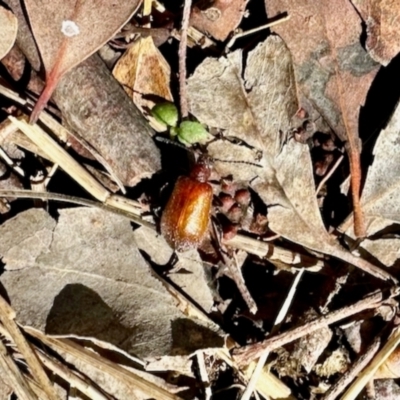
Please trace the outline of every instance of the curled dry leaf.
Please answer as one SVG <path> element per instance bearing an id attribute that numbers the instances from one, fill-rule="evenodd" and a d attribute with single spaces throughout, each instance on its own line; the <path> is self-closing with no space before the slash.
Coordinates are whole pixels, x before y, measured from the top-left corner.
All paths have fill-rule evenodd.
<path id="1" fill-rule="evenodd" d="M 62 0 L 52 1 L 25 0 L 25 6 L 29 17 L 29 21 L 41 56 L 46 73 L 46 86 L 39 99 L 31 115 L 31 121 L 35 122 L 40 112 L 45 106 L 61 77 L 69 70 L 84 60 L 96 51 L 116 33 L 130 18 L 138 8 L 140 1 L 136 0 L 131 1 L 117 0 L 110 1 L 106 0 L 97 1 L 93 0 L 78 1 L 70 0 L 66 1 Z"/>
<path id="2" fill-rule="evenodd" d="M 2 59 L 11 49 L 16 39 L 18 27 L 18 23 L 17 19 L 12 12 L 1 6 L 0 7 L 0 34 L 1 38 L 0 43 L 0 59 Z"/>
<path id="3" fill-rule="evenodd" d="M 300 92 L 318 111 L 338 136 L 345 143 L 350 165 L 353 205 L 355 216 L 354 222 L 357 236 L 363 236 L 365 232 L 359 200 L 361 172 L 360 165 L 360 154 L 361 148 L 358 130 L 359 111 L 364 102 L 371 83 L 379 67 L 362 47 L 360 39 L 362 33 L 361 20 L 357 12 L 348 0 L 324 0 L 313 2 L 306 0 L 269 0 L 265 2 L 268 15 L 275 15 L 285 11 L 291 16 L 290 20 L 273 28 L 285 41 L 292 54 L 296 79 Z M 308 109 L 301 98 L 301 106 Z"/>
<path id="4" fill-rule="evenodd" d="M 190 18 L 190 24 L 201 31 L 209 34 L 216 39 L 222 41 L 226 40 L 231 32 L 238 27 L 243 17 L 248 0 L 217 0 L 212 2 L 207 2 L 199 1 L 193 8 Z"/>
<path id="5" fill-rule="evenodd" d="M 57 225 L 51 230 L 54 220 L 42 210 L 32 209 L 18 215 L 2 225 L 3 232 L 7 232 L 10 238 L 24 236 L 23 244 L 31 244 L 26 253 L 21 252 L 16 259 L 12 240 L 7 240 L 0 250 L 8 270 L 2 274 L 1 280 L 21 324 L 31 326 L 49 334 L 70 335 L 89 337 L 110 343 L 133 355 L 144 357 L 178 354 L 188 354 L 200 348 L 222 346 L 224 341 L 220 333 L 212 330 L 204 325 L 199 325 L 197 320 L 187 318 L 177 309 L 175 301 L 161 282 L 155 277 L 137 249 L 130 222 L 123 218 L 95 209 L 76 208 L 61 211 Z M 36 241 L 42 245 L 39 251 L 31 250 Z M 25 256 L 25 268 L 12 270 L 16 265 L 21 268 Z M 42 243 L 40 238 L 45 238 L 46 242 Z"/>
<path id="6" fill-rule="evenodd" d="M 360 13 L 366 25 L 367 36 L 366 47 L 373 59 L 385 66 L 400 52 L 400 2 L 391 0 L 382 0 L 378 1 L 374 0 L 351 0 Z"/>
<path id="7" fill-rule="evenodd" d="M 166 130 L 148 113 L 155 105 L 154 98 L 158 98 L 160 102 L 164 100 L 173 102 L 173 98 L 170 89 L 170 79 L 171 73 L 169 65 L 155 45 L 151 36 L 137 40 L 118 61 L 113 70 L 113 75 L 123 86 L 128 94 L 139 109 L 149 120 L 153 128 L 158 131 L 162 131 Z"/>
<path id="8" fill-rule="evenodd" d="M 398 147 L 400 143 L 399 135 L 400 125 L 400 103 L 399 103 L 386 128 L 382 130 L 377 140 L 373 151 L 374 159 L 373 163 L 368 171 L 362 195 L 361 202 L 365 215 L 367 230 L 367 238 L 378 234 L 391 225 L 400 223 L 400 183 L 398 175 L 398 167 L 400 164 L 400 155 L 398 151 Z M 367 239 L 362 242 L 362 247 L 369 251 L 382 262 L 386 265 L 391 266 L 400 256 L 400 252 L 399 248 L 400 242 L 399 238 L 393 237 L 381 239 Z M 345 232 L 349 236 L 354 237 L 354 233 L 352 227 L 352 215 L 342 225 L 340 229 Z"/>
<path id="9" fill-rule="evenodd" d="M 253 148 L 233 144 L 225 140 L 216 141 L 207 147 L 212 158 L 228 160 L 257 162 L 262 168 L 253 165 L 241 164 L 240 169 L 234 164 L 216 162 L 216 169 L 223 175 L 232 174 L 235 179 L 250 181 L 252 186 L 258 193 L 268 207 L 269 226 L 272 230 L 292 241 L 317 251 L 335 256 L 367 270 L 377 276 L 383 277 L 382 272 L 346 251 L 326 232 L 320 214 L 315 194 L 315 186 L 308 146 L 287 138 L 291 127 L 290 122 L 298 108 L 294 78 L 290 53 L 280 37 L 271 36 L 248 55 L 246 71 L 242 72 L 242 51 L 237 51 L 219 59 L 207 58 L 197 69 L 194 74 L 188 81 L 188 89 L 191 111 L 201 122 L 224 130 L 226 136 L 239 138 Z M 263 154 L 260 161 L 255 157 L 259 153 Z"/>

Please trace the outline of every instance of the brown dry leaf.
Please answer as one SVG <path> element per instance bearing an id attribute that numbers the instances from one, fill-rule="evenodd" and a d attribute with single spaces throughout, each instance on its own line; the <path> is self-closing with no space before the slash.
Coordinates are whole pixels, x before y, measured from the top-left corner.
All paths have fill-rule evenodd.
<path id="1" fill-rule="evenodd" d="M 155 277 L 137 249 L 130 222 L 124 218 L 94 209 L 76 208 L 61 211 L 59 220 L 53 231 L 50 245 L 44 246 L 41 252 L 27 254 L 25 268 L 14 271 L 16 261 L 8 256 L 6 263 L 7 271 L 2 274 L 1 281 L 21 324 L 30 326 L 50 334 L 90 337 L 110 343 L 131 354 L 141 357 L 175 354 L 188 354 L 199 348 L 223 346 L 223 339 L 220 334 L 197 324 L 179 312 L 173 299 L 159 279 Z M 36 235 L 35 226 L 40 234 L 55 222 L 44 211 L 33 209 L 20 214 L 2 225 L 3 231 L 16 238 L 28 231 Z M 5 245 L 1 254 L 8 254 Z M 22 255 L 17 265 L 21 267 Z"/>
<path id="2" fill-rule="evenodd" d="M 393 0 L 351 0 L 360 13 L 365 22 L 367 30 L 367 36 L 366 47 L 373 59 L 385 66 L 400 52 L 400 2 Z"/>
<path id="3" fill-rule="evenodd" d="M 207 147 L 210 156 L 218 159 L 255 162 L 264 168 L 259 168 L 245 164 L 240 165 L 216 162 L 215 167 L 223 175 L 232 174 L 236 180 L 250 181 L 253 187 L 268 206 L 268 218 L 270 228 L 288 239 L 311 249 L 340 258 L 366 269 L 377 276 L 383 276 L 380 271 L 344 250 L 325 230 L 320 214 L 315 194 L 315 186 L 308 146 L 287 138 L 291 129 L 290 122 L 298 107 L 290 53 L 281 39 L 275 36 L 271 36 L 250 53 L 247 59 L 247 67 L 243 75 L 242 66 L 242 51 L 229 54 L 227 58 L 214 59 L 208 58 L 197 69 L 194 74 L 188 81 L 188 91 L 191 111 L 201 122 L 213 127 L 225 130 L 225 136 L 232 136 L 242 140 L 255 149 L 233 144 L 225 140 L 216 141 Z M 260 151 L 263 155 L 262 160 L 257 160 L 254 155 Z"/>
<path id="4" fill-rule="evenodd" d="M 35 122 L 40 112 L 45 106 L 61 77 L 72 68 L 90 56 L 112 37 L 132 16 L 140 4 L 140 0 L 127 1 L 121 0 L 107 1 L 83 0 L 79 1 L 73 0 L 44 1 L 34 0 L 24 0 L 30 23 L 43 63 L 46 73 L 46 86 L 39 99 L 31 115 L 31 121 Z"/>
<path id="5" fill-rule="evenodd" d="M 400 155 L 398 151 L 398 147 L 400 143 L 399 135 L 400 127 L 400 103 L 399 103 L 387 126 L 380 134 L 376 142 L 373 153 L 374 157 L 374 161 L 368 171 L 366 180 L 362 195 L 361 202 L 364 211 L 367 228 L 367 238 L 378 234 L 391 225 L 400 223 L 400 186 L 399 175 Z M 390 267 L 396 260 L 400 258 L 400 239 L 395 237 L 388 237 L 381 239 L 376 238 L 367 239 L 362 242 L 362 247 L 369 251 L 383 263 Z M 352 222 L 352 215 L 342 225 L 340 229 L 350 236 L 354 238 L 354 233 L 351 226 Z"/>
<path id="6" fill-rule="evenodd" d="M 197 2 L 193 8 L 190 18 L 190 25 L 205 33 L 209 33 L 213 37 L 218 40 L 225 41 L 231 32 L 238 27 L 243 17 L 248 0 L 214 0 L 216 1 L 206 3 L 206 7 L 204 1 Z"/>
<path id="7" fill-rule="evenodd" d="M 0 7 L 0 34 L 1 38 L 0 43 L 0 60 L 7 55 L 7 54 L 11 49 L 16 39 L 18 27 L 18 20 L 12 12 L 1 6 Z"/>
<path id="8" fill-rule="evenodd" d="M 362 33 L 361 20 L 351 3 L 347 0 L 324 0 L 312 2 L 305 0 L 269 0 L 265 2 L 268 15 L 276 15 L 284 11 L 291 16 L 290 20 L 273 28 L 285 41 L 292 54 L 297 84 L 301 93 L 318 111 L 341 140 L 345 142 L 350 163 L 353 204 L 355 215 L 356 234 L 363 237 L 364 231 L 362 213 L 359 203 L 361 173 L 359 156 L 361 149 L 358 133 L 359 110 L 364 103 L 370 85 L 379 67 L 370 57 L 362 47 L 360 43 L 360 37 Z M 306 103 L 301 100 L 301 106 L 307 109 Z"/>
<path id="9" fill-rule="evenodd" d="M 124 54 L 118 61 L 113 70 L 113 75 L 123 86 L 128 94 L 139 109 L 149 120 L 153 128 L 160 132 L 165 130 L 165 127 L 160 125 L 148 112 L 155 105 L 154 98 L 156 97 L 164 100 L 173 102 L 173 98 L 170 89 L 170 80 L 171 72 L 170 67 L 160 52 L 154 44 L 152 37 L 150 36 L 146 38 L 141 38 L 134 43 Z"/>

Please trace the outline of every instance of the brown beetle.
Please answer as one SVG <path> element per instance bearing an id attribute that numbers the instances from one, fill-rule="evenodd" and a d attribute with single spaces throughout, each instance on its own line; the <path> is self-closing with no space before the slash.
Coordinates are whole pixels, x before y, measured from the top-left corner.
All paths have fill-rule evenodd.
<path id="1" fill-rule="evenodd" d="M 185 251 L 199 246 L 203 240 L 207 232 L 208 227 L 213 195 L 213 191 L 211 185 L 207 183 L 211 173 L 209 165 L 204 160 L 195 165 L 189 177 L 183 176 L 179 177 L 175 185 L 172 193 L 163 212 L 161 220 L 161 232 L 164 237 L 171 247 L 178 251 Z"/>

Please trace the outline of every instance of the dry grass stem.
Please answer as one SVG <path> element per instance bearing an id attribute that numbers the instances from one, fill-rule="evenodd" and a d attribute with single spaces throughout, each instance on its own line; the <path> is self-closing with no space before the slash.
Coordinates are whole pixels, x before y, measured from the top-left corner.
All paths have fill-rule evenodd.
<path id="1" fill-rule="evenodd" d="M 68 339 L 58 339 L 50 337 L 30 327 L 25 327 L 26 332 L 35 337 L 56 352 L 64 352 L 78 359 L 82 362 L 98 370 L 111 375 L 116 379 L 143 392 L 147 396 L 165 400 L 181 400 L 180 397 L 170 393 L 164 389 L 151 382 L 150 382 L 126 369 L 99 355 L 90 351 Z"/>
<path id="2" fill-rule="evenodd" d="M 15 363 L 13 359 L 8 353 L 7 349 L 4 345 L 0 339 L 0 369 L 2 377 L 9 385 L 14 391 L 20 400 L 38 400 L 35 394 L 22 374 L 18 367 Z"/>
<path id="3" fill-rule="evenodd" d="M 54 390 L 53 386 L 45 372 L 41 364 L 28 343 L 14 320 L 14 312 L 7 302 L 0 296 L 0 319 L 3 325 L 10 335 L 13 341 L 26 361 L 31 371 L 32 375 L 38 382 L 47 395 L 50 400 L 54 400 L 58 398 Z"/>

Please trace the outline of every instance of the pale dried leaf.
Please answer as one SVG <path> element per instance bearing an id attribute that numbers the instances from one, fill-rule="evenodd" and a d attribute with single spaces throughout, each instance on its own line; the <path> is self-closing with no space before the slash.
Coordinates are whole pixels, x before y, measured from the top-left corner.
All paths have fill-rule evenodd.
<path id="1" fill-rule="evenodd" d="M 168 64 L 161 53 L 154 44 L 152 36 L 138 40 L 130 47 L 118 61 L 113 70 L 113 75 L 123 86 L 135 104 L 149 120 L 153 128 L 158 131 L 166 130 L 148 113 L 155 106 L 154 97 L 159 98 L 159 103 L 163 100 L 173 102 L 173 98 L 170 89 L 170 78 L 171 72 Z"/>
<path id="2" fill-rule="evenodd" d="M 1 38 L 0 43 L 0 60 L 7 55 L 7 54 L 11 49 L 16 39 L 18 27 L 18 23 L 17 19 L 13 13 L 0 5 L 0 34 Z"/>
<path id="3" fill-rule="evenodd" d="M 400 2 L 393 0 L 351 0 L 360 13 L 365 22 L 366 26 L 367 36 L 366 47 L 373 59 L 386 66 L 400 51 Z"/>
<path id="4" fill-rule="evenodd" d="M 315 195 L 315 188 L 308 146 L 289 139 L 285 144 L 283 137 L 289 133 L 291 126 L 290 122 L 297 109 L 297 99 L 290 54 L 280 37 L 270 37 L 248 55 L 244 82 L 242 78 L 242 52 L 236 51 L 226 58 L 214 59 L 206 59 L 197 69 L 188 82 L 191 111 L 202 123 L 225 130 L 225 135 L 237 137 L 263 153 L 262 159 L 258 161 L 253 150 L 224 141 L 211 144 L 208 149 L 211 156 L 220 159 L 242 160 L 260 164 L 263 168 L 243 164 L 238 168 L 237 164 L 216 163 L 216 167 L 221 174 L 233 174 L 235 179 L 252 180 L 252 185 L 267 205 L 271 205 L 268 210 L 268 219 L 272 230 L 293 241 L 318 251 L 332 253 L 336 247 L 326 232 L 321 219 Z"/>
<path id="5" fill-rule="evenodd" d="M 56 223 L 44 210 L 36 209 L 31 209 L 17 216 L 0 226 L 0 235 L 2 239 L 0 242 L 0 253 L 2 257 L 2 262 L 6 264 L 8 270 L 11 270 L 34 266 L 37 258 L 42 253 L 47 251 L 53 238 L 53 231 Z M 13 229 L 8 228 L 12 223 Z"/>
<path id="6" fill-rule="evenodd" d="M 129 353 L 141 357 L 172 354 L 170 353 L 187 354 L 198 348 L 219 346 L 223 345 L 223 339 L 217 334 L 184 317 L 177 309 L 174 300 L 160 281 L 156 278 L 136 247 L 131 225 L 127 219 L 94 209 L 77 208 L 60 211 L 60 218 L 54 230 L 52 243 L 37 256 L 33 265 L 18 271 L 6 271 L 0 279 L 18 316 L 18 322 L 52 334 L 91 337 L 111 343 Z M 19 217 L 25 217 L 23 213 L 2 225 L 5 230 L 16 235 L 20 232 Z M 43 211 L 38 211 L 37 226 L 42 230 Z M 194 339 L 192 331 L 197 333 Z"/>
<path id="7" fill-rule="evenodd" d="M 211 277 L 209 271 L 209 267 L 204 266 L 197 250 L 194 250 L 178 254 L 178 261 L 174 266 L 173 270 L 168 274 L 168 278 L 190 299 L 191 299 L 205 311 L 210 312 L 214 302 L 210 288 Z M 139 248 L 147 253 L 154 262 L 160 265 L 165 265 L 170 261 L 173 251 L 162 236 L 158 235 L 155 231 L 144 227 L 141 227 L 134 232 L 135 240 Z"/>

